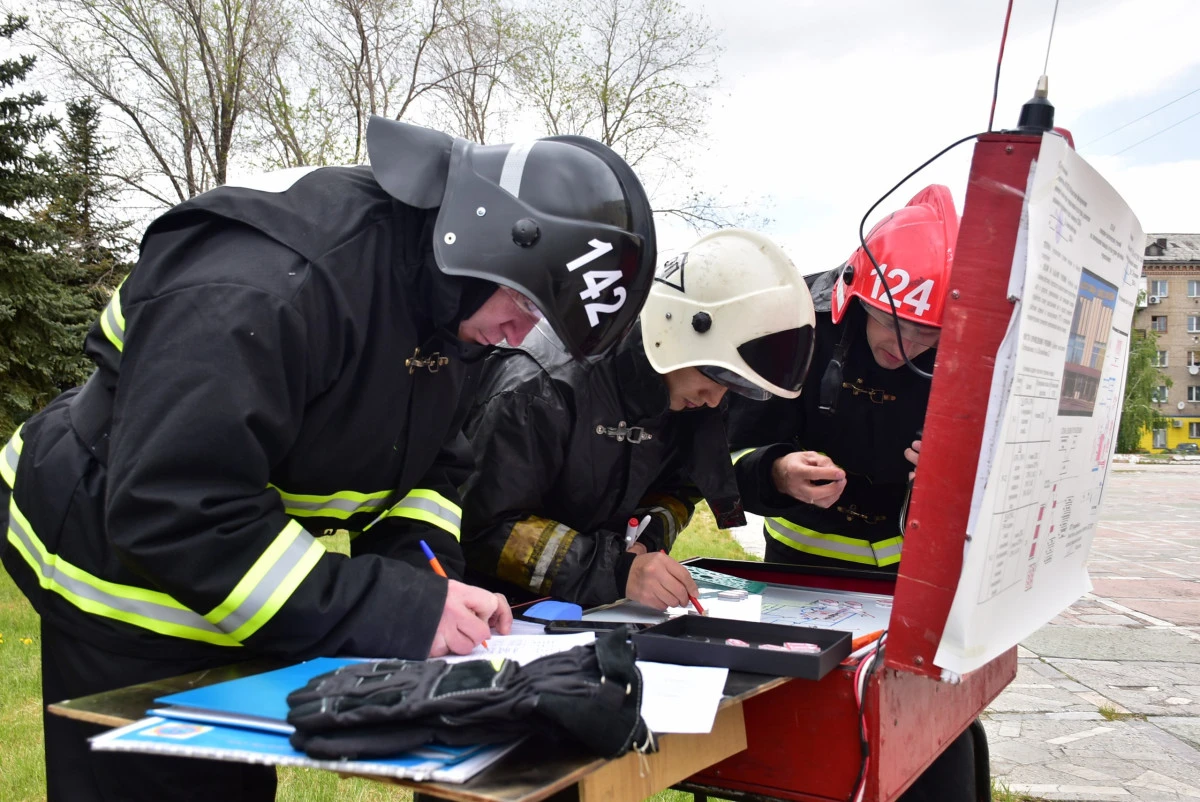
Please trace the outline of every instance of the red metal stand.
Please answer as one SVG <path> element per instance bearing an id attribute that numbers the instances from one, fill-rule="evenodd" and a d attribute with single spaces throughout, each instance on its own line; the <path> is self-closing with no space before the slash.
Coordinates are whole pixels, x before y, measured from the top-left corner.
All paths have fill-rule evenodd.
<path id="1" fill-rule="evenodd" d="M 1030 165 L 1040 149 L 1040 136 L 994 134 L 980 137 L 975 148 L 924 432 L 921 468 L 913 492 L 883 666 L 869 680 L 866 705 L 870 759 L 865 801 L 886 802 L 896 799 L 1016 676 L 1015 648 L 964 678 L 959 685 L 943 682 L 933 660 L 961 573 L 965 535 L 996 353 L 1013 309 L 1006 295 Z M 748 749 L 692 778 L 689 783 L 746 795 L 812 802 L 849 799 L 862 763 L 858 710 L 853 691 L 853 671 L 843 667 L 816 683 L 798 680 L 745 702 Z M 789 575 L 788 582 L 822 586 L 821 578 Z M 764 579 L 751 567 L 747 564 L 743 576 Z"/>

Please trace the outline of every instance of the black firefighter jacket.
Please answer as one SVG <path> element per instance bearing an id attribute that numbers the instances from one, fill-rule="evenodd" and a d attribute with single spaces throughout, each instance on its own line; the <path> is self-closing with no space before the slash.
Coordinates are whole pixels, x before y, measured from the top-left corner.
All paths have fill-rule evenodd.
<path id="1" fill-rule="evenodd" d="M 434 575 L 415 540 L 428 539 L 452 573 L 462 570 L 456 486 L 469 474 L 469 455 L 454 416 L 466 373 L 463 357 L 483 354 L 452 337 L 461 286 L 441 276 L 432 260 L 429 231 L 436 211 L 415 210 L 388 197 L 366 168 L 324 168 L 306 174 L 283 192 L 222 187 L 186 202 L 157 219 L 146 232 L 138 264 L 87 337 L 86 349 L 98 368 L 84 388 L 67 392 L 22 426 L 3 450 L 1 502 L 12 492 L 4 565 L 46 621 L 98 646 L 127 654 L 214 657 L 214 650 L 300 657 L 342 653 L 420 658 L 426 656 L 443 607 L 447 581 Z M 314 536 L 333 528 L 361 532 L 352 544 L 354 559 L 328 552 Z"/>
<path id="2" fill-rule="evenodd" d="M 922 427 L 931 383 L 903 366 L 894 370 L 883 369 L 874 360 L 865 336 L 865 316 L 855 303 L 838 326 L 831 323 L 830 293 L 837 270 L 808 277 L 817 315 L 815 354 L 801 394 L 797 399 L 773 398 L 758 405 L 735 397 L 730 404 L 729 434 L 740 490 L 747 510 L 764 516 L 768 560 L 896 571 L 903 543 L 898 517 L 905 501 L 911 464 L 902 455 Z M 824 453 L 846 472 L 847 484 L 840 498 L 828 509 L 802 503 L 775 490 L 770 468 L 778 457 L 800 450 Z M 822 379 L 836 348 L 848 331 L 851 337 L 833 415 L 819 411 Z M 913 363 L 931 372 L 935 351 L 922 353 Z"/>
<path id="3" fill-rule="evenodd" d="M 646 359 L 637 327 L 606 357 L 589 363 L 571 362 L 556 341 L 545 336 L 539 326 L 521 348 L 501 348 L 489 355 L 465 429 L 475 451 L 476 469 L 463 491 L 463 549 L 470 572 L 502 581 L 493 585 L 517 601 L 547 595 L 585 605 L 608 603 L 622 597 L 633 555 L 625 551 L 624 539 L 628 518 L 652 515 L 652 522 L 639 541 L 650 551 L 669 549 L 690 518 L 701 487 L 709 498 L 736 505 L 736 492 L 720 410 L 707 408 L 671 413 L 666 385 Z"/>

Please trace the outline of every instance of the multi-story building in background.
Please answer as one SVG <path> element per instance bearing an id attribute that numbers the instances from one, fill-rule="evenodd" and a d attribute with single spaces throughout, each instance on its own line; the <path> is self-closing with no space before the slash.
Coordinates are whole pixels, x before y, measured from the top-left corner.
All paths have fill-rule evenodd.
<path id="1" fill-rule="evenodd" d="M 1172 449 L 1182 443 L 1200 443 L 1200 234 L 1152 234 L 1147 234 L 1142 284 L 1143 294 L 1134 315 L 1134 329 L 1155 331 L 1158 339 L 1157 366 L 1162 376 L 1171 378 L 1170 387 L 1166 381 L 1161 382 L 1155 395 L 1155 406 L 1166 419 L 1166 425 L 1144 435 L 1141 446 L 1147 449 Z"/>

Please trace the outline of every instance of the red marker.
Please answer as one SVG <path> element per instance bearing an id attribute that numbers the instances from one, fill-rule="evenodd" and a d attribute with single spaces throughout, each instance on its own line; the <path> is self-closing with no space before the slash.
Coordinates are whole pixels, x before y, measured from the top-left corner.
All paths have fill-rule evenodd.
<path id="1" fill-rule="evenodd" d="M 706 615 L 705 611 L 696 597 L 690 594 L 689 593 L 688 598 L 690 602 L 700 615 Z M 661 554 L 667 555 L 667 551 L 664 549 L 660 549 Z M 632 522 L 636 523 L 636 519 L 631 519 Z"/>
<path id="2" fill-rule="evenodd" d="M 628 519 L 625 537 L 625 546 L 627 550 L 635 541 L 638 535 L 638 529 L 639 523 L 637 517 L 632 517 Z"/>

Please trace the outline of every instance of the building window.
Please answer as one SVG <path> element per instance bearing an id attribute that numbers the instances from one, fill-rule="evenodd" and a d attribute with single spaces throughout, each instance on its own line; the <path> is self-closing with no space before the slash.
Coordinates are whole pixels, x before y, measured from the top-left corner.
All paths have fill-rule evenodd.
<path id="1" fill-rule="evenodd" d="M 1194 315 L 1190 315 L 1188 318 L 1188 333 L 1200 333 L 1200 316 Z"/>
<path id="2" fill-rule="evenodd" d="M 1167 297 L 1168 293 L 1168 280 L 1153 280 L 1149 282 L 1149 294 L 1161 298 Z"/>
<path id="3" fill-rule="evenodd" d="M 1200 439 L 1200 422 L 1189 422 L 1189 439 Z"/>
<path id="4" fill-rule="evenodd" d="M 1164 385 L 1160 385 L 1152 394 L 1152 402 L 1157 403 L 1165 403 L 1168 399 L 1168 387 Z"/>
<path id="5" fill-rule="evenodd" d="M 1157 357 L 1155 367 L 1163 368 L 1164 367 L 1168 367 L 1168 352 L 1164 350 L 1157 350 Z"/>
<path id="6" fill-rule="evenodd" d="M 1164 315 L 1160 316 L 1151 316 L 1151 330 L 1158 332 L 1167 332 L 1167 316 Z"/>
<path id="7" fill-rule="evenodd" d="M 1193 298 L 1200 297 L 1200 280 L 1188 280 L 1188 297 Z"/>
<path id="8" fill-rule="evenodd" d="M 1200 385 L 1188 385 L 1188 401 L 1193 402 L 1200 402 Z"/>
<path id="9" fill-rule="evenodd" d="M 1188 351 L 1188 367 L 1200 367 L 1200 351 Z"/>
<path id="10" fill-rule="evenodd" d="M 1153 440 L 1152 443 L 1152 448 L 1166 448 L 1166 444 L 1167 434 L 1164 428 L 1152 429 Z"/>

